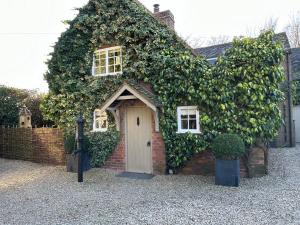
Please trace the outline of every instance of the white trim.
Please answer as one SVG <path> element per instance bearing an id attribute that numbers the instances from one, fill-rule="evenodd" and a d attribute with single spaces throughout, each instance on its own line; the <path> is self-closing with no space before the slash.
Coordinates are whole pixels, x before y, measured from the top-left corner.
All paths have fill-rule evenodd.
<path id="1" fill-rule="evenodd" d="M 158 110 L 154 112 L 154 118 L 155 132 L 159 132 L 159 119 Z"/>
<path id="2" fill-rule="evenodd" d="M 124 100 L 137 99 L 137 97 L 133 95 L 128 95 L 124 96 L 121 96 L 116 99 L 118 100 Z"/>
<path id="3" fill-rule="evenodd" d="M 199 112 L 198 107 L 196 106 L 181 106 L 177 107 L 177 124 L 178 128 L 177 133 L 184 133 L 191 132 L 189 133 L 199 134 L 201 133 L 200 129 Z M 182 109 L 189 110 L 196 110 L 196 129 L 181 129 L 181 110 L 184 110 Z"/>
<path id="4" fill-rule="evenodd" d="M 130 85 L 125 84 L 111 99 L 109 99 L 108 103 L 107 101 L 100 110 L 101 111 L 103 111 L 107 109 L 114 101 L 118 99 L 125 90 L 127 90 L 133 95 L 144 103 L 150 108 L 154 111 L 156 112 L 157 110 L 156 106 L 152 104 L 146 99 L 142 96 L 136 91 L 129 86 Z"/>
<path id="5" fill-rule="evenodd" d="M 218 58 L 219 57 L 215 57 L 211 58 L 207 58 L 207 60 L 217 60 Z"/>
<path id="6" fill-rule="evenodd" d="M 120 122 L 119 109 L 110 108 L 106 109 L 111 112 L 113 115 L 115 120 L 116 128 L 117 131 L 120 131 Z"/>
<path id="7" fill-rule="evenodd" d="M 123 68 L 122 63 L 123 63 L 122 56 L 122 46 L 115 46 L 113 47 L 106 48 L 100 49 L 96 49 L 98 50 L 94 51 L 93 59 L 92 74 L 94 76 L 105 76 L 118 75 L 122 75 Z M 117 72 L 113 72 L 109 73 L 109 61 L 108 52 L 116 49 L 116 50 L 120 49 L 120 65 L 121 71 Z M 105 59 L 106 63 L 105 67 L 106 73 L 101 74 L 97 74 L 96 72 L 95 59 L 95 54 L 98 53 L 100 54 L 101 52 L 105 52 Z"/>

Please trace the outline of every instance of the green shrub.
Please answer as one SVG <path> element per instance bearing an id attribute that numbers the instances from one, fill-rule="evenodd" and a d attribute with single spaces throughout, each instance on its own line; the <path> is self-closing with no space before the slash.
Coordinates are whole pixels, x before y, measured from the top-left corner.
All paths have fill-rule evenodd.
<path id="1" fill-rule="evenodd" d="M 77 148 L 76 144 L 77 145 L 74 133 L 70 133 L 65 136 L 64 143 L 64 148 L 66 153 L 68 154 L 72 154 L 75 150 Z M 88 137 L 85 135 L 84 137 L 83 150 L 86 151 L 89 149 L 89 145 L 90 145 Z"/>
<path id="2" fill-rule="evenodd" d="M 105 132 L 92 132 L 87 134 L 87 136 L 89 140 L 89 149 L 88 149 L 91 159 L 91 166 L 94 167 L 101 167 L 109 156 L 110 156 L 113 151 L 117 145 L 119 140 L 119 134 L 120 133 L 115 130 L 109 130 Z"/>
<path id="3" fill-rule="evenodd" d="M 245 145 L 243 141 L 239 135 L 233 134 L 221 134 L 215 138 L 212 145 L 212 149 L 214 154 L 216 158 L 221 159 L 236 159 L 242 156 L 245 152 Z"/>
<path id="4" fill-rule="evenodd" d="M 76 148 L 75 134 L 69 134 L 65 136 L 64 143 L 64 148 L 66 153 L 69 154 L 73 153 Z"/>

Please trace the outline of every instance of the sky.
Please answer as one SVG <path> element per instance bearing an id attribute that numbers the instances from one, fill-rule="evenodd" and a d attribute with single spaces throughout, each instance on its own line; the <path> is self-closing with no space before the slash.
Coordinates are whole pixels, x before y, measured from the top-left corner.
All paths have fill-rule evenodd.
<path id="1" fill-rule="evenodd" d="M 73 19 L 76 15 L 77 11 L 73 10 L 86 4 L 89 0 L 1 0 L 0 11 L 0 85 L 29 89 L 37 89 L 41 92 L 47 92 L 48 88 L 46 81 L 43 79 L 43 75 L 47 69 L 45 62 L 55 43 L 60 35 L 67 27 L 61 21 Z M 153 11 L 153 4 L 159 3 L 161 11 L 170 9 L 175 17 L 175 28 L 179 35 L 186 38 L 206 40 L 214 36 L 227 36 L 231 37 L 245 35 L 256 30 L 260 27 L 270 18 L 278 18 L 277 32 L 283 31 L 289 20 L 290 15 L 300 10 L 300 0 L 208 0 L 204 1 L 200 0 L 140 0 L 149 10 Z"/>

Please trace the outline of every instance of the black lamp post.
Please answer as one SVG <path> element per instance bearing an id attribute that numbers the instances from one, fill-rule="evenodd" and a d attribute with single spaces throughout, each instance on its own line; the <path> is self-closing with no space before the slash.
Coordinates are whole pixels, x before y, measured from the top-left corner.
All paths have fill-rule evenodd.
<path id="1" fill-rule="evenodd" d="M 83 147 L 84 135 L 84 120 L 82 116 L 82 114 L 81 113 L 76 122 L 77 122 L 77 145 L 78 163 L 78 182 L 83 182 L 83 173 L 82 156 Z"/>

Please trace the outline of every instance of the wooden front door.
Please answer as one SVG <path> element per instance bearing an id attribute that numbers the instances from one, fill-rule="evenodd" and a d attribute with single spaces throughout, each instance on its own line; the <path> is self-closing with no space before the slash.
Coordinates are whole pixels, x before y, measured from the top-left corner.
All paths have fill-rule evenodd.
<path id="1" fill-rule="evenodd" d="M 144 173 L 152 173 L 152 162 L 151 141 L 151 130 L 152 132 L 151 123 L 151 112 L 149 108 L 143 107 L 129 107 L 127 110 L 127 171 L 131 172 Z"/>

